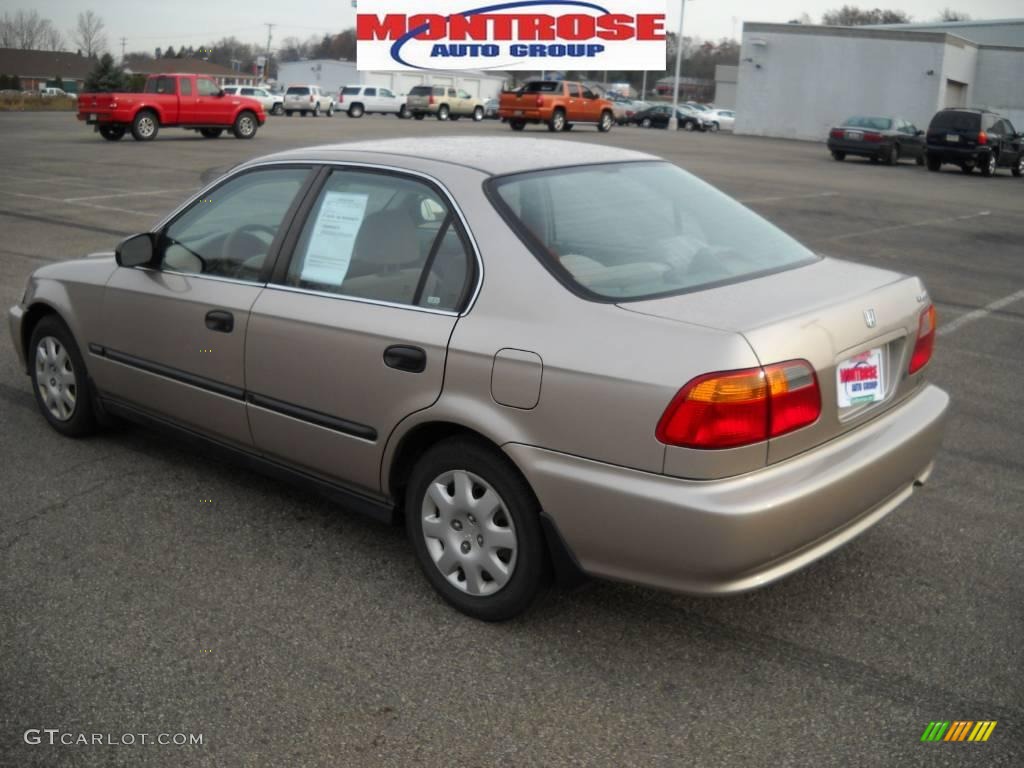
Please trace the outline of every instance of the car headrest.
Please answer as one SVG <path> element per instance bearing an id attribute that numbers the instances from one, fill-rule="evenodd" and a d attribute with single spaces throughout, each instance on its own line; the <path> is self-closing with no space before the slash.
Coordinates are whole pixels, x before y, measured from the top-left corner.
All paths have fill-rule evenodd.
<path id="1" fill-rule="evenodd" d="M 352 256 L 353 261 L 371 262 L 377 265 L 406 264 L 416 259 L 420 252 L 416 228 L 408 213 L 403 210 L 383 210 L 370 215 L 363 222 L 356 238 Z"/>

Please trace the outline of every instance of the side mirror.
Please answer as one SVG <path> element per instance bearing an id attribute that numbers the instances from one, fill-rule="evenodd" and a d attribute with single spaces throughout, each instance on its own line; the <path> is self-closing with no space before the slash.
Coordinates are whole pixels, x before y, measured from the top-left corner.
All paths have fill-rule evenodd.
<path id="1" fill-rule="evenodd" d="M 219 90 L 216 95 L 217 98 L 220 98 L 225 96 L 225 92 L 223 90 Z"/>
<path id="2" fill-rule="evenodd" d="M 917 129 L 915 133 L 916 136 L 921 136 L 925 135 L 925 131 L 921 129 Z"/>
<path id="3" fill-rule="evenodd" d="M 121 242 L 115 249 L 115 256 L 118 266 L 129 267 L 143 266 L 152 263 L 155 254 L 154 237 L 153 233 L 143 233 L 129 237 Z"/>

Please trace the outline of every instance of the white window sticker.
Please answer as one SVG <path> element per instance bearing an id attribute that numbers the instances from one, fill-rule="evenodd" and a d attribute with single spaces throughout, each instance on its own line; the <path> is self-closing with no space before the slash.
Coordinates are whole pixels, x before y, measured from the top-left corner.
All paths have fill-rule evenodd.
<path id="1" fill-rule="evenodd" d="M 336 286 L 342 283 L 348 271 L 356 238 L 363 222 L 368 201 L 368 195 L 328 191 L 320 208 L 306 253 L 301 276 L 304 281 Z"/>

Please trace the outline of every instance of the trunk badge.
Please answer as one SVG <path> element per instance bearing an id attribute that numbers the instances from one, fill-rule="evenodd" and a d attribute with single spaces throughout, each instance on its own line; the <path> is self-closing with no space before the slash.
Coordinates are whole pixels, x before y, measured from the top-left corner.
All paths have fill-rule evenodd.
<path id="1" fill-rule="evenodd" d="M 874 309 L 866 309 L 863 314 L 865 322 L 868 328 L 872 328 L 876 327 L 877 321 L 876 315 Z"/>

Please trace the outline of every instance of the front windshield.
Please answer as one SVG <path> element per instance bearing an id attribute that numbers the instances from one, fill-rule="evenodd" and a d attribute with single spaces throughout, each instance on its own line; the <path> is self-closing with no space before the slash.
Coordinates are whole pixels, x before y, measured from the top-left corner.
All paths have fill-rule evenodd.
<path id="1" fill-rule="evenodd" d="M 740 203 L 674 165 L 663 161 L 584 166 L 513 175 L 490 182 L 498 208 L 525 242 L 557 276 L 595 299 L 633 300 L 684 292 L 810 263 L 818 258 L 802 245 Z"/>

